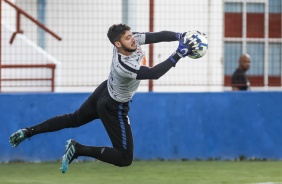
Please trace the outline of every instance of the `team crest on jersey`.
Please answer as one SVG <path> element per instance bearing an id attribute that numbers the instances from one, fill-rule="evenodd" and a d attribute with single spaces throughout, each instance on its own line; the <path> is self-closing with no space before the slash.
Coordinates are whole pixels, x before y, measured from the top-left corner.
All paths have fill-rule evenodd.
<path id="1" fill-rule="evenodd" d="M 141 65 L 142 66 L 146 66 L 147 65 L 146 58 L 144 55 L 141 60 L 140 66 Z"/>

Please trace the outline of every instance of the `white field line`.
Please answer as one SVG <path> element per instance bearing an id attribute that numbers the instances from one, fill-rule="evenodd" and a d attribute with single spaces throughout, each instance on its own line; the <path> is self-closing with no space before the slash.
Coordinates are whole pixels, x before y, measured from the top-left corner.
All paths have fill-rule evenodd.
<path id="1" fill-rule="evenodd" d="M 281 182 L 277 183 L 278 182 L 261 182 L 259 183 L 251 183 L 254 184 L 282 184 Z"/>

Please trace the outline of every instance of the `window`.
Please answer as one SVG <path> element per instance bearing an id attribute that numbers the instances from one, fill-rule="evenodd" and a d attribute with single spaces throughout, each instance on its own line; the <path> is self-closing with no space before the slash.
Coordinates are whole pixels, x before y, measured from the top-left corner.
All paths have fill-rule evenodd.
<path id="1" fill-rule="evenodd" d="M 269 63 L 268 64 L 268 70 L 269 86 L 277 86 L 281 84 L 281 50 L 282 48 L 280 43 L 271 43 L 273 44 L 269 44 L 269 48 L 268 59 Z"/>
<path id="2" fill-rule="evenodd" d="M 224 66 L 225 78 L 225 82 L 227 81 L 231 81 L 231 78 L 234 71 L 238 66 L 238 57 L 242 52 L 242 43 L 230 42 L 225 42 L 224 49 L 224 54 L 225 62 Z M 230 84 L 231 83 L 227 84 L 230 85 Z M 227 85 L 226 83 L 225 85 Z"/>
<path id="3" fill-rule="evenodd" d="M 224 64 L 224 84 L 230 87 L 232 74 L 238 66 L 238 59 L 242 53 L 248 53 L 251 57 L 251 67 L 247 74 L 251 84 L 251 86 L 281 86 L 282 71 L 281 58 L 281 45 L 282 41 L 281 36 L 281 12 L 282 0 L 267 0 L 263 1 L 259 0 L 225 0 L 224 7 Z"/>
<path id="4" fill-rule="evenodd" d="M 269 38 L 281 38 L 281 9 L 282 3 L 281 5 L 281 0 L 270 0 L 269 3 L 269 34 Z"/>
<path id="5" fill-rule="evenodd" d="M 226 3 L 225 6 L 225 37 L 235 37 L 239 38 L 242 37 L 242 4 L 240 3 Z"/>
<path id="6" fill-rule="evenodd" d="M 250 69 L 247 73 L 248 76 L 251 83 L 251 86 L 263 86 L 264 84 L 264 43 L 258 43 L 248 42 L 246 45 L 246 51 L 251 57 L 251 65 Z"/>

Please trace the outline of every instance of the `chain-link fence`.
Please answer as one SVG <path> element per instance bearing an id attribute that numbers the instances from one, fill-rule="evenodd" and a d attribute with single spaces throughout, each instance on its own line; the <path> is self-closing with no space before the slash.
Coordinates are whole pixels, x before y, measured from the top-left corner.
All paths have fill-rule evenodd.
<path id="1" fill-rule="evenodd" d="M 281 0 L 208 0 L 190 1 L 154 0 L 137 1 L 129 0 L 106 0 L 102 1 L 84 0 L 80 1 L 68 0 L 1 0 L 1 42 L 0 49 L 1 55 L 0 70 L 1 92 L 10 91 L 91 91 L 108 77 L 112 56 L 112 46 L 107 37 L 108 28 L 113 24 L 120 23 L 127 23 L 133 31 L 142 32 L 168 30 L 178 32 L 183 32 L 194 29 L 207 33 L 209 42 L 209 51 L 203 58 L 195 60 L 187 58 L 183 59 L 172 69 L 160 79 L 151 83 L 142 80 L 140 90 L 148 90 L 149 84 L 153 90 L 172 91 L 197 91 L 230 90 L 231 75 L 238 66 L 239 56 L 243 53 L 249 53 L 251 57 L 251 67 L 247 73 L 253 90 L 257 86 L 272 89 L 274 85 L 276 89 L 281 89 Z M 154 65 L 165 60 L 177 48 L 178 42 L 156 43 L 150 50 L 148 45 L 142 46 L 147 54 L 147 59 Z"/>

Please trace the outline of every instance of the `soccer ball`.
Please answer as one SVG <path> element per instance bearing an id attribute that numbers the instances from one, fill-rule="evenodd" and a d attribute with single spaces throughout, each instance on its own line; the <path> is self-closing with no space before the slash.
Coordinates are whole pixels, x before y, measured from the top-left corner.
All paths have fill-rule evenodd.
<path id="1" fill-rule="evenodd" d="M 208 42 L 206 34 L 199 31 L 190 31 L 188 32 L 187 32 L 184 38 L 184 41 L 188 43 L 194 42 L 193 43 L 195 44 L 191 47 L 195 48 L 195 49 L 192 53 L 187 56 L 194 59 L 197 59 L 203 57 L 206 53 L 208 49 Z"/>

